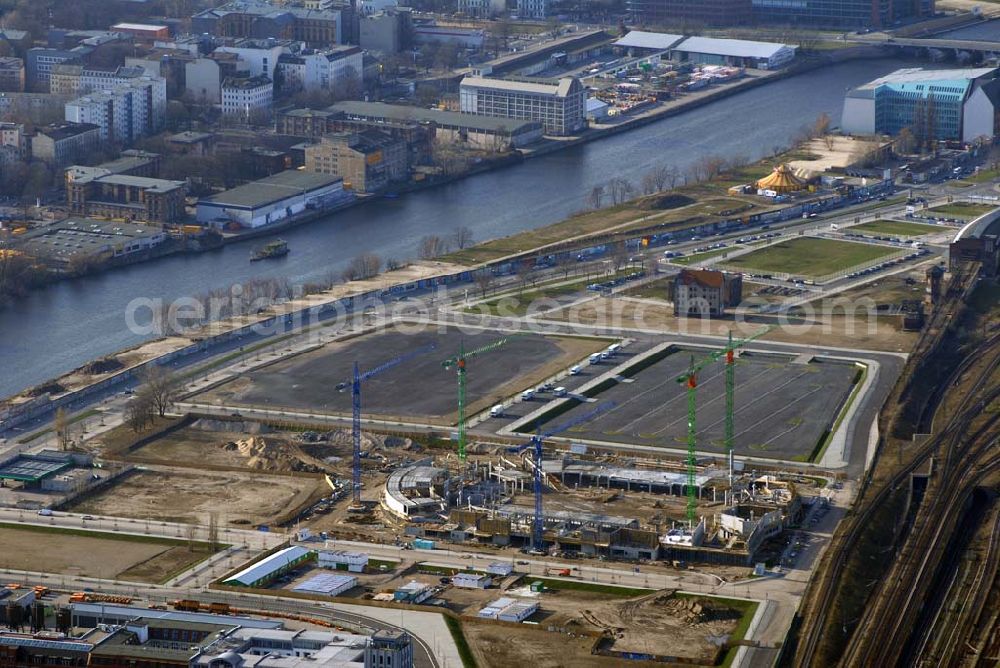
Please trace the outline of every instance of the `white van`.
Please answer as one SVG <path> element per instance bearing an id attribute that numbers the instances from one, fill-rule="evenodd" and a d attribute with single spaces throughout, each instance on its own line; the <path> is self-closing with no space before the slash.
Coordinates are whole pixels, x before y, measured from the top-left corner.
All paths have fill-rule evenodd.
<path id="1" fill-rule="evenodd" d="M 565 397 L 569 394 L 565 387 L 559 386 L 554 389 L 553 393 L 555 397 Z"/>
<path id="2" fill-rule="evenodd" d="M 591 365 L 600 363 L 602 359 L 602 355 L 599 353 L 594 353 L 589 356 L 589 362 Z"/>
<path id="3" fill-rule="evenodd" d="M 494 418 L 498 418 L 504 416 L 504 407 L 501 403 L 493 406 L 490 410 L 490 416 Z"/>
<path id="4" fill-rule="evenodd" d="M 535 396 L 535 389 L 528 389 L 521 392 L 521 397 L 522 401 L 531 401 Z"/>
<path id="5" fill-rule="evenodd" d="M 611 345 L 607 347 L 607 352 L 613 355 L 617 353 L 621 350 L 622 346 L 616 343 Z"/>
<path id="6" fill-rule="evenodd" d="M 582 367 L 579 365 L 574 365 L 574 366 L 570 368 L 569 373 L 572 375 L 579 375 L 582 371 Z"/>
<path id="7" fill-rule="evenodd" d="M 49 509 L 40 509 L 37 514 L 43 516 L 51 516 L 53 515 L 53 511 Z"/>

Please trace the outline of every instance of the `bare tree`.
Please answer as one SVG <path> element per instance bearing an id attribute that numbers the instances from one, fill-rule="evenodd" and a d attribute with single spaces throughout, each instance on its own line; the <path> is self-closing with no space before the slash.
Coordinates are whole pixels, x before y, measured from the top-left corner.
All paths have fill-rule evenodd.
<path id="1" fill-rule="evenodd" d="M 898 154 L 903 155 L 907 155 L 912 154 L 916 146 L 916 138 L 912 130 L 908 127 L 904 127 L 899 132 L 895 141 L 895 149 Z"/>
<path id="2" fill-rule="evenodd" d="M 471 245 L 473 240 L 473 231 L 468 227 L 463 225 L 456 228 L 452 235 L 452 242 L 455 248 L 461 250 Z"/>
<path id="3" fill-rule="evenodd" d="M 830 116 L 824 112 L 819 114 L 812 127 L 812 137 L 823 137 L 828 133 L 832 123 Z"/>
<path id="4" fill-rule="evenodd" d="M 661 164 L 654 167 L 644 178 L 644 184 L 647 178 L 653 188 L 653 192 L 661 192 L 667 189 L 668 185 L 672 189 L 676 181 L 677 168 L 672 165 Z"/>
<path id="5" fill-rule="evenodd" d="M 68 449 L 69 438 L 67 417 L 64 408 L 59 407 L 56 411 L 53 421 L 53 429 L 56 437 L 59 450 L 64 451 Z"/>
<path id="6" fill-rule="evenodd" d="M 630 257 L 630 253 L 624 241 L 615 242 L 611 255 L 614 271 L 616 272 L 626 266 Z"/>
<path id="7" fill-rule="evenodd" d="M 605 194 L 605 186 L 597 185 L 591 189 L 587 199 L 588 203 L 592 208 L 597 209 L 601 208 L 603 198 Z"/>
<path id="8" fill-rule="evenodd" d="M 447 252 L 447 244 L 441 237 L 434 235 L 427 235 L 420 240 L 418 250 L 420 259 L 432 259 L 440 256 Z"/>
<path id="9" fill-rule="evenodd" d="M 142 383 L 139 393 L 147 397 L 153 410 L 162 418 L 176 399 L 180 384 L 179 380 L 174 372 L 162 366 L 155 364 L 149 364 L 141 371 L 140 376 Z"/>
<path id="10" fill-rule="evenodd" d="M 131 397 L 126 407 L 125 414 L 125 423 L 136 433 L 141 432 L 151 421 L 153 417 L 153 407 L 147 392 L 138 392 Z"/>
<path id="11" fill-rule="evenodd" d="M 720 156 L 711 156 L 705 156 L 698 161 L 699 168 L 700 172 L 705 180 L 712 180 L 721 174 L 724 169 L 726 164 L 725 159 Z"/>
<path id="12" fill-rule="evenodd" d="M 219 549 L 220 544 L 219 537 L 218 512 L 214 510 L 209 513 L 208 540 L 210 548 L 213 552 Z"/>
<path id="13" fill-rule="evenodd" d="M 641 182 L 642 194 L 647 195 L 652 194 L 658 191 L 654 176 L 652 172 L 648 172 L 643 175 Z"/>
<path id="14" fill-rule="evenodd" d="M 351 260 L 349 267 L 343 271 L 343 278 L 348 281 L 357 280 L 363 280 L 377 275 L 381 268 L 382 264 L 382 260 L 378 255 L 371 253 L 362 253 Z"/>
<path id="15" fill-rule="evenodd" d="M 622 177 L 615 177 L 609 184 L 609 189 L 613 205 L 617 205 L 625 202 L 634 191 L 634 188 L 630 181 Z"/>
<path id="16" fill-rule="evenodd" d="M 485 298 L 489 289 L 493 284 L 495 277 L 493 273 L 488 269 L 480 269 L 475 276 L 475 283 L 480 292 L 482 297 Z"/>

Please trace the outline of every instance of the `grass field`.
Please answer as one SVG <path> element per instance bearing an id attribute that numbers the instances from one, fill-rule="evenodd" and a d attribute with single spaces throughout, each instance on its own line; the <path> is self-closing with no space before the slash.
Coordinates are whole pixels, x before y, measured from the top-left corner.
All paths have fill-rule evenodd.
<path id="1" fill-rule="evenodd" d="M 6 524 L 0 524 L 0 567 L 25 570 L 152 583 L 159 583 L 211 555 L 212 551 L 206 543 L 194 543 L 190 548 L 185 541 L 153 537 L 63 529 L 55 527 Z"/>
<path id="2" fill-rule="evenodd" d="M 959 202 L 932 207 L 926 211 L 940 215 L 965 219 L 970 220 L 978 217 L 995 209 L 997 207 L 990 205 Z"/>
<path id="3" fill-rule="evenodd" d="M 881 258 L 894 253 L 895 249 L 868 244 L 806 237 L 789 240 L 739 257 L 727 262 L 729 266 L 755 271 L 778 273 L 783 272 L 795 275 L 819 277 Z"/>
<path id="4" fill-rule="evenodd" d="M 884 221 L 875 221 L 852 226 L 848 229 L 853 232 L 857 232 L 879 234 L 886 234 L 898 236 L 918 236 L 940 232 L 941 228 L 937 226 L 920 223 L 916 223 L 899 221 L 886 220 Z"/>
<path id="5" fill-rule="evenodd" d="M 674 209 L 652 210 L 643 207 L 642 199 L 612 207 L 578 213 L 563 221 L 537 229 L 529 230 L 510 236 L 488 241 L 473 247 L 451 253 L 441 258 L 445 261 L 468 265 L 476 264 L 523 252 L 583 235 L 588 235 L 613 230 L 619 232 L 665 224 L 665 230 L 681 230 L 730 215 L 735 211 L 746 210 L 747 202 L 738 199 L 702 193 L 698 193 L 695 197 L 704 198 L 689 205 Z"/>
<path id="6" fill-rule="evenodd" d="M 962 181 L 967 182 L 971 184 L 975 184 L 988 182 L 1000 176 L 1000 170 L 992 169 L 986 169 L 964 178 Z"/>

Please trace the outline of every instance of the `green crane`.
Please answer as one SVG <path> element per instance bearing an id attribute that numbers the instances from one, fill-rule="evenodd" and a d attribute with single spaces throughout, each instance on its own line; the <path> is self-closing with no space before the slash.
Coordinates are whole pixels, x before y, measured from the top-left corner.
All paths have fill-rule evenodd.
<path id="1" fill-rule="evenodd" d="M 464 351 L 464 340 L 460 345 L 460 349 L 458 354 L 442 362 L 442 366 L 448 369 L 453 366 L 457 366 L 458 386 L 458 455 L 461 462 L 466 461 L 466 372 L 467 361 L 472 358 L 495 350 L 505 345 L 512 339 L 524 335 L 515 334 L 490 343 L 468 352 Z"/>
<path id="2" fill-rule="evenodd" d="M 726 349 L 715 351 L 696 363 L 692 357 L 687 372 L 676 379 L 677 383 L 685 383 L 687 387 L 688 428 L 687 435 L 687 519 L 690 526 L 694 525 L 697 503 L 695 480 L 696 447 L 697 443 L 696 420 L 697 396 L 697 375 L 700 370 L 723 357 L 726 359 L 726 400 L 725 445 L 729 466 L 729 480 L 732 487 L 733 477 L 734 419 L 735 405 L 735 351 L 772 330 L 774 325 L 763 328 L 751 336 L 734 342 L 730 330 Z"/>

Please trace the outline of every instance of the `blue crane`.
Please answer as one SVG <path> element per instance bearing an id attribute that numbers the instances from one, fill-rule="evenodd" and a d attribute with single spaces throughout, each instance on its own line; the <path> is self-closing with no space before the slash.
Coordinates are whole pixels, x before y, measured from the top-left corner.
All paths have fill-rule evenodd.
<path id="1" fill-rule="evenodd" d="M 616 403 L 608 401 L 603 403 L 581 415 L 566 421 L 544 432 L 535 435 L 527 443 L 507 449 L 513 453 L 518 454 L 531 447 L 534 448 L 533 466 L 534 498 L 534 512 L 531 541 L 533 550 L 542 550 L 542 545 L 544 521 L 543 516 L 543 486 L 542 473 L 543 443 L 545 439 L 568 430 L 590 420 L 614 407 Z"/>
<path id="2" fill-rule="evenodd" d="M 353 449 L 352 482 L 352 503 L 351 508 L 361 508 L 361 387 L 362 383 L 420 355 L 433 351 L 437 346 L 433 343 L 405 353 L 368 370 L 360 372 L 358 362 L 354 362 L 352 381 L 348 382 L 343 382 L 337 385 L 338 391 L 343 391 L 350 385 L 352 389 L 352 427 Z"/>

